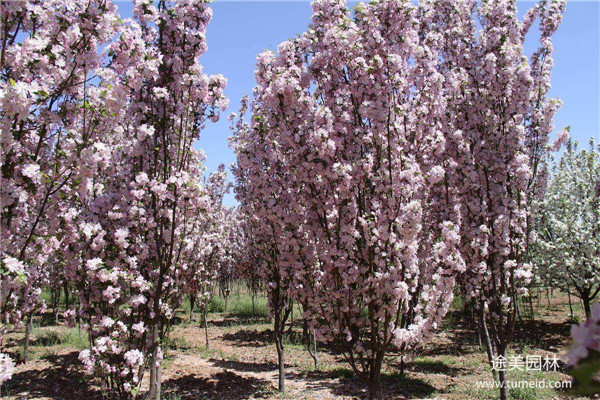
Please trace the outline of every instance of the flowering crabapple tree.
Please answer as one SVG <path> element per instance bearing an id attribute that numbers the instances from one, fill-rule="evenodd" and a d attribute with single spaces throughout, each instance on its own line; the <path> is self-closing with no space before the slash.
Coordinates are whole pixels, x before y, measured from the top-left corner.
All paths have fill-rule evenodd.
<path id="1" fill-rule="evenodd" d="M 234 133 L 231 139 L 231 145 L 236 153 L 237 164 L 233 169 L 236 197 L 240 203 L 238 210 L 246 239 L 244 251 L 251 255 L 250 259 L 254 261 L 254 267 L 265 285 L 267 296 L 267 305 L 274 324 L 274 336 L 278 357 L 278 390 L 285 391 L 285 356 L 284 339 L 285 327 L 292 310 L 292 301 L 290 297 L 290 286 L 292 282 L 291 272 L 281 260 L 282 247 L 287 245 L 286 232 L 274 211 L 286 210 L 287 198 L 282 195 L 286 189 L 278 185 L 274 177 L 283 171 L 277 166 L 276 158 L 266 145 L 266 131 L 255 129 L 243 119 L 248 107 L 248 97 L 243 97 L 239 120 L 232 127 Z M 253 120 L 261 119 L 260 115 L 254 114 Z"/>
<path id="2" fill-rule="evenodd" d="M 600 148 L 591 138 L 589 150 L 578 151 L 576 142 L 569 142 L 558 164 L 554 167 L 545 197 L 540 201 L 535 229 L 536 237 L 536 257 L 534 261 L 538 266 L 539 273 L 555 286 L 580 298 L 583 302 L 586 318 L 591 318 L 591 303 L 600 291 Z"/>
<path id="3" fill-rule="evenodd" d="M 443 59 L 442 68 L 447 88 L 447 110 L 450 117 L 447 127 L 460 137 L 457 161 L 459 165 L 457 177 L 461 194 L 461 213 L 462 253 L 468 270 L 461 280 L 468 296 L 477 299 L 485 333 L 489 326 L 488 357 L 505 356 L 514 330 L 517 296 L 526 292 L 526 286 L 531 277 L 528 251 L 533 221 L 533 204 L 544 192 L 548 173 L 545 167 L 551 150 L 559 146 L 569 135 L 565 129 L 553 145 L 548 141 L 553 130 L 553 117 L 562 102 L 556 99 L 548 99 L 553 48 L 551 38 L 562 18 L 565 2 L 560 0 L 542 0 L 528 11 L 522 21 L 518 20 L 516 2 L 503 0 L 487 1 L 477 6 L 475 1 L 435 1 L 437 14 L 429 28 L 442 35 L 440 54 Z M 539 48 L 527 59 L 523 49 L 525 37 L 536 18 L 540 26 Z M 504 383 L 500 397 L 506 400 L 509 391 Z M 500 371 L 499 379 L 506 382 L 506 371 Z"/>
<path id="4" fill-rule="evenodd" d="M 62 211 L 59 199 L 67 190 L 79 190 L 83 186 L 86 160 L 83 154 L 94 142 L 99 133 L 94 127 L 95 122 L 87 118 L 86 109 L 94 92 L 95 71 L 103 62 L 98 50 L 113 38 L 117 28 L 117 15 L 111 1 L 95 0 L 83 2 L 69 2 L 60 0 L 40 1 L 1 1 L 0 55 L 1 151 L 0 164 L 2 184 L 0 188 L 1 218 L 0 258 L 3 266 L 2 290 L 7 290 L 2 306 L 3 321 L 18 324 L 23 320 L 28 321 L 25 342 L 28 343 L 32 310 L 44 305 L 40 297 L 41 286 L 49 279 L 43 265 L 59 246 L 59 216 Z M 22 267 L 28 279 L 15 286 L 11 270 L 17 264 Z"/>
<path id="5" fill-rule="evenodd" d="M 135 1 L 132 19 L 123 21 L 117 38 L 102 50 L 111 61 L 100 73 L 103 101 L 91 103 L 90 107 L 95 113 L 111 115 L 119 120 L 104 142 L 98 142 L 87 155 L 96 165 L 90 170 L 89 193 L 77 194 L 73 207 L 64 217 L 69 226 L 73 226 L 69 246 L 72 256 L 68 265 L 72 279 L 78 284 L 79 306 L 78 315 L 87 323 L 92 347 L 79 355 L 89 371 L 103 377 L 113 396 L 120 398 L 134 398 L 138 393 L 145 370 L 150 369 L 149 398 L 160 399 L 162 346 L 175 308 L 182 302 L 192 248 L 186 238 L 192 234 L 198 219 L 206 218 L 210 205 L 210 198 L 201 181 L 204 155 L 192 147 L 207 120 L 218 121 L 219 113 L 228 104 L 223 92 L 226 81 L 222 76 L 206 76 L 198 60 L 206 50 L 205 32 L 213 11 L 203 1 L 160 1 L 155 5 L 148 1 Z"/>
<path id="6" fill-rule="evenodd" d="M 460 243 L 457 193 L 448 175 L 454 170 L 454 138 L 444 135 L 445 107 L 443 77 L 438 71 L 439 58 L 435 48 L 438 36 L 427 33 L 428 18 L 422 19 L 425 9 L 408 2 L 390 0 L 358 5 L 352 17 L 344 1 L 326 0 L 313 2 L 312 24 L 304 35 L 279 45 L 277 56 L 268 51 L 258 56 L 257 80 L 252 107 L 252 122 L 237 130 L 239 170 L 249 171 L 242 189 L 263 194 L 259 201 L 255 195 L 241 197 L 242 205 L 256 205 L 249 213 L 269 229 L 269 240 L 288 285 L 291 296 L 306 307 L 304 314 L 320 341 L 333 343 L 344 355 L 358 376 L 369 385 L 369 398 L 376 397 L 383 357 L 394 346 L 405 352 L 422 344 L 437 326 L 452 300 L 455 274 L 465 269 L 457 247 Z M 273 284 L 267 278 L 267 290 Z"/>
<path id="7" fill-rule="evenodd" d="M 258 261 L 255 259 L 255 255 L 251 250 L 252 248 L 248 241 L 252 238 L 250 229 L 248 233 L 245 228 L 241 227 L 242 231 L 243 237 L 238 260 L 236 264 L 236 276 L 244 280 L 248 289 L 250 292 L 252 304 L 252 314 L 256 315 L 256 309 L 255 305 L 256 299 L 260 291 L 264 290 L 264 286 L 259 272 L 256 267 Z M 244 221 L 240 221 L 241 225 Z"/>
<path id="8" fill-rule="evenodd" d="M 219 264 L 224 259 L 226 249 L 229 244 L 227 240 L 229 236 L 227 227 L 231 216 L 229 210 L 223 206 L 223 197 L 230 189 L 230 184 L 226 182 L 227 176 L 224 165 L 220 165 L 217 171 L 210 174 L 205 183 L 205 188 L 208 194 L 210 202 L 209 210 L 204 218 L 198 218 L 193 221 L 194 227 L 192 233 L 186 239 L 190 247 L 186 283 L 183 288 L 186 292 L 190 301 L 190 321 L 192 317 L 193 309 L 198 304 L 203 315 L 205 334 L 206 347 L 209 347 L 207 316 L 208 301 L 210 300 L 211 293 L 217 281 L 219 269 Z"/>

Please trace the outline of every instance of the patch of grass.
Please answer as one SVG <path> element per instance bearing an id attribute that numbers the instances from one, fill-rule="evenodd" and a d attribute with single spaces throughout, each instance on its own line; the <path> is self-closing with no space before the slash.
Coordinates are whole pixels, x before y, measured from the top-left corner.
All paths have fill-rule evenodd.
<path id="1" fill-rule="evenodd" d="M 338 378 L 341 380 L 351 380 L 356 378 L 355 372 L 350 369 L 342 367 L 335 367 L 333 368 L 327 370 L 327 371 L 331 376 L 331 378 Z"/>
<path id="2" fill-rule="evenodd" d="M 60 349 L 68 349 L 78 351 L 85 349 L 89 345 L 87 332 L 82 330 L 80 333 L 77 328 L 64 328 L 54 329 L 34 327 L 31 335 L 30 354 L 31 360 L 38 359 L 57 354 Z M 22 347 L 17 350 L 22 352 Z"/>
<path id="3" fill-rule="evenodd" d="M 67 347 L 82 350 L 88 346 L 88 337 L 87 332 L 83 330 L 80 333 L 77 328 L 71 328 L 58 330 L 50 329 L 34 328 L 32 334 L 32 347 L 41 346 L 55 346 L 59 345 L 62 347 Z"/>
<path id="4" fill-rule="evenodd" d="M 225 309 L 225 299 L 220 296 L 213 296 L 209 299 L 208 306 L 208 313 L 222 313 L 226 312 L 242 318 L 247 317 L 253 317 L 266 318 L 269 316 L 267 306 L 267 301 L 265 297 L 259 296 L 255 298 L 254 310 L 252 304 L 252 297 L 246 293 L 241 293 L 240 295 L 232 294 L 229 299 L 227 312 Z"/>
<path id="5" fill-rule="evenodd" d="M 188 350 L 192 348 L 192 347 L 184 337 L 178 336 L 170 336 L 168 339 L 167 344 L 169 349 L 174 350 Z"/>

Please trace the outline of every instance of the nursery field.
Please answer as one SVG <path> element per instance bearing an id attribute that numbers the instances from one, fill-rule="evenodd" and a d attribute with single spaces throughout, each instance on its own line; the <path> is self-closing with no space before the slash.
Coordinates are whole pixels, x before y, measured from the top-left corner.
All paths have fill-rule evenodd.
<path id="1" fill-rule="evenodd" d="M 277 359 L 271 324 L 268 318 L 264 299 L 257 299 L 254 313 L 249 295 L 234 292 L 229 301 L 229 310 L 225 313 L 223 299 L 216 297 L 211 300 L 208 321 L 209 349 L 205 345 L 205 334 L 201 315 L 194 313 L 191 323 L 187 303 L 179 311 L 169 337 L 169 349 L 163 361 L 162 385 L 164 398 L 168 400 L 232 399 L 360 399 L 366 396 L 365 386 L 357 379 L 342 357 L 321 344 L 319 349 L 317 370 L 301 339 L 301 327 L 298 309 L 293 331 L 286 336 L 286 391 L 282 394 L 277 391 Z M 478 387 L 478 382 L 493 382 L 484 347 L 478 346 L 472 320 L 462 313 L 460 304 L 455 303 L 445 319 L 440 333 L 411 359 L 407 359 L 402 375 L 400 361 L 391 351 L 384 364 L 379 398 L 385 399 L 493 399 L 498 397 L 498 390 Z M 30 362 L 16 366 L 13 377 L 3 388 L 4 399 L 103 399 L 103 394 L 99 379 L 86 375 L 78 358 L 79 351 L 88 346 L 85 332 L 55 322 L 53 313 L 35 320 L 30 349 Z M 534 319 L 524 312 L 516 330 L 511 355 L 561 356 L 569 345 L 570 314 L 567 296 L 556 291 L 548 298 L 544 291 L 534 301 Z M 555 382 L 568 380 L 562 361 L 557 372 L 516 370 L 509 372 L 509 381 Z M 547 388 L 512 388 L 509 393 L 513 399 L 556 399 L 569 398 L 565 392 Z M 16 359 L 23 346 L 23 331 L 14 331 L 5 336 L 4 349 Z M 573 301 L 574 320 L 582 320 L 584 314 L 580 304 Z M 142 390 L 147 388 L 148 376 L 144 376 Z"/>

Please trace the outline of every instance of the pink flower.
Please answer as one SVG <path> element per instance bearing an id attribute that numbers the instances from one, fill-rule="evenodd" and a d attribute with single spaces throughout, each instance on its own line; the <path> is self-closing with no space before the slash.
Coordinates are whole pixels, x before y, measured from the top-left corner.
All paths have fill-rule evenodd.
<path id="1" fill-rule="evenodd" d="M 8 355 L 4 353 L 0 353 L 0 385 L 11 379 L 13 372 L 15 364 Z"/>

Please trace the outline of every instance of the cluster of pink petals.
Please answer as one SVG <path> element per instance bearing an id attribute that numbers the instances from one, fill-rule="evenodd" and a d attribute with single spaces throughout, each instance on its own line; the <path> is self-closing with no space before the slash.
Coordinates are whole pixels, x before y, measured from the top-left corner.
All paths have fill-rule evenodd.
<path id="1" fill-rule="evenodd" d="M 600 353 L 600 303 L 595 303 L 592 308 L 592 316 L 584 322 L 578 325 L 572 325 L 571 329 L 571 333 L 574 343 L 571 350 L 567 353 L 568 363 L 571 365 L 575 366 L 582 360 L 588 357 L 590 350 Z"/>

